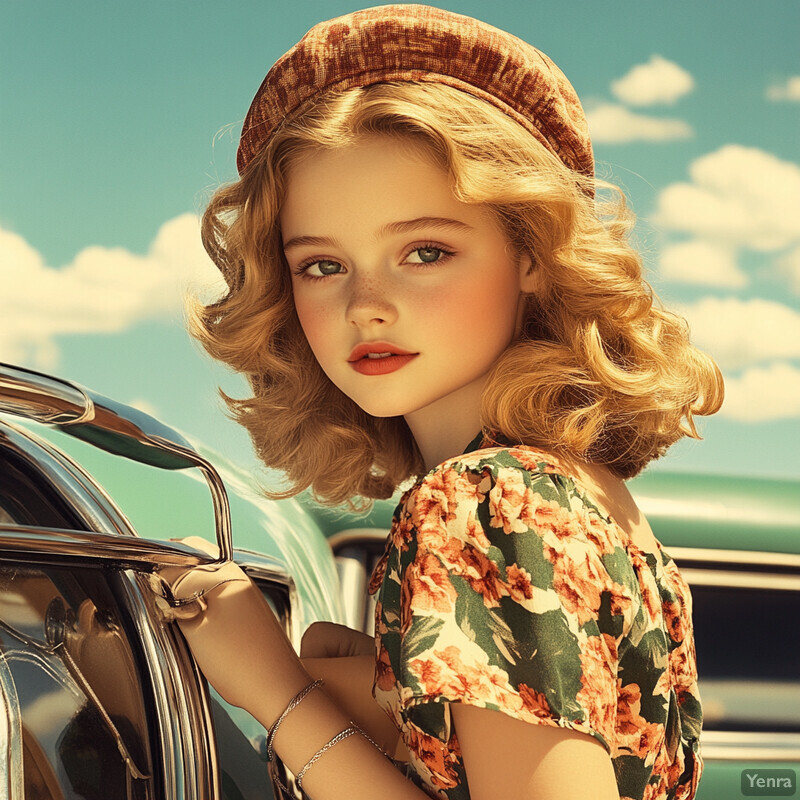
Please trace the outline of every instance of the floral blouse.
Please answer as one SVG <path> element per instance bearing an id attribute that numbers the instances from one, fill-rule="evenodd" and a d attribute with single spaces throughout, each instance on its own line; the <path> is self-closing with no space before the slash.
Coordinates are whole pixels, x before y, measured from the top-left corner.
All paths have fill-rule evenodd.
<path id="1" fill-rule="evenodd" d="M 448 703 L 461 702 L 500 711 L 523 721 L 572 729 L 597 738 L 610 753 L 621 798 L 656 800 L 693 798 L 703 766 L 697 750 L 702 716 L 697 686 L 690 593 L 673 560 L 663 551 L 645 553 L 610 519 L 603 514 L 551 457 L 526 446 L 501 446 L 470 452 L 436 467 L 404 494 L 395 513 L 385 552 L 372 577 L 369 592 L 377 594 L 375 699 L 396 723 L 410 753 L 407 776 L 433 798 L 467 800 L 470 792 Z"/>

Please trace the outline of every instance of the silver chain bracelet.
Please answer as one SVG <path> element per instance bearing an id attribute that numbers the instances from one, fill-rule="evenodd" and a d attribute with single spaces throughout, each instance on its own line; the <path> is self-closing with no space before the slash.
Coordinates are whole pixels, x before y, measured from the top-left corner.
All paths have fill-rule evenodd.
<path id="1" fill-rule="evenodd" d="M 297 775 L 295 781 L 297 788 L 302 790 L 302 780 L 308 770 L 330 749 L 343 740 L 355 734 L 362 733 L 361 729 L 354 725 L 343 730 L 335 736 L 314 754 L 300 771 Z"/>
<path id="2" fill-rule="evenodd" d="M 292 698 L 285 709 L 268 731 L 267 742 L 267 752 L 268 758 L 271 762 L 274 757 L 274 741 L 279 727 L 291 711 L 299 705 L 310 692 L 324 684 L 323 679 L 317 679 L 305 687 Z"/>

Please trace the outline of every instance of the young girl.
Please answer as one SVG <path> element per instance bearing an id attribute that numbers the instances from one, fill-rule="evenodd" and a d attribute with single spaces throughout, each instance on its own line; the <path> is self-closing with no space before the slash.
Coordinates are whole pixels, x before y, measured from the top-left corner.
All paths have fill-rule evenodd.
<path id="1" fill-rule="evenodd" d="M 420 5 L 369 8 L 317 26 L 269 70 L 246 119 L 238 156 L 240 181 L 217 192 L 204 217 L 204 243 L 230 285 L 226 296 L 195 314 L 194 331 L 211 354 L 249 376 L 254 397 L 230 403 L 265 464 L 286 472 L 289 496 L 309 487 L 330 504 L 389 497 L 402 483 L 404 493 L 370 591 L 377 592 L 376 639 L 331 624 L 311 627 L 299 660 L 257 590 L 240 574 L 221 584 L 204 572 L 185 573 L 173 584 L 179 597 L 205 591 L 206 609 L 180 624 L 207 678 L 228 701 L 248 709 L 269 731 L 268 742 L 315 800 L 455 798 L 692 798 L 700 775 L 700 724 L 689 590 L 623 484 L 683 435 L 697 436 L 691 417 L 716 412 L 723 394 L 716 365 L 688 344 L 685 322 L 659 307 L 625 238 L 631 224 L 621 202 L 607 211 L 597 201 L 591 149 L 579 100 L 558 67 L 532 46 L 476 20 Z M 405 758 L 400 769 L 381 750 Z"/>

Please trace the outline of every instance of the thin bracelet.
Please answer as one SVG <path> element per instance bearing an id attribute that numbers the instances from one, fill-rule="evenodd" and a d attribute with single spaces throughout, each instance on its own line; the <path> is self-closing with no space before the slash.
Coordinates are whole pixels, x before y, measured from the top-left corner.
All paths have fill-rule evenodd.
<path id="1" fill-rule="evenodd" d="M 299 705 L 306 697 L 311 692 L 325 683 L 322 679 L 317 679 L 305 687 L 292 698 L 285 709 L 270 729 L 269 728 L 267 739 L 267 752 L 268 758 L 271 762 L 274 757 L 274 740 L 280 725 L 291 711 Z"/>
<path id="2" fill-rule="evenodd" d="M 366 731 L 351 720 L 352 725 L 357 728 L 357 732 L 376 748 L 382 755 L 391 760 L 391 757 Z"/>
<path id="3" fill-rule="evenodd" d="M 343 730 L 335 736 L 314 754 L 296 776 L 295 782 L 298 789 L 302 791 L 302 780 L 306 773 L 322 755 L 343 740 L 355 734 L 361 733 L 361 729 L 356 726 L 353 725 Z"/>
<path id="4" fill-rule="evenodd" d="M 369 734 L 351 720 L 351 727 L 347 729 L 347 736 L 358 733 L 368 741 L 385 757 L 396 767 L 402 762 L 395 761 Z M 278 774 L 274 773 L 273 778 L 287 796 L 291 794 L 290 790 L 283 782 Z M 321 756 L 325 749 L 332 746 L 338 742 L 332 740 L 328 744 L 315 755 L 312 761 Z M 312 765 L 310 760 L 301 772 L 301 776 Z M 295 779 L 297 788 L 301 789 L 301 781 L 299 777 Z M 343 736 L 337 741 L 347 737 Z"/>

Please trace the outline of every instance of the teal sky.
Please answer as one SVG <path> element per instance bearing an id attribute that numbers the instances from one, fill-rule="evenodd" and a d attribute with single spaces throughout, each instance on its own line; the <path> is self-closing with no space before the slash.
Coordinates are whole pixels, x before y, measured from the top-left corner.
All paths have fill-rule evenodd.
<path id="1" fill-rule="evenodd" d="M 330 0 L 191 2 L 31 2 L 6 4 L 0 68 L 0 358 L 61 374 L 125 402 L 135 402 L 245 464 L 251 457 L 245 435 L 222 415 L 214 387 L 221 382 L 232 393 L 243 391 L 241 382 L 205 359 L 182 331 L 176 291 L 167 278 L 170 269 L 204 282 L 211 275 L 198 252 L 187 213 L 198 214 L 214 187 L 233 178 L 237 134 L 250 101 L 269 66 L 315 22 L 362 6 Z M 654 467 L 745 474 L 800 474 L 800 112 L 799 5 L 794 0 L 712 3 L 617 0 L 613 3 L 565 0 L 472 2 L 437 3 L 511 31 L 547 52 L 569 76 L 587 108 L 600 172 L 623 184 L 641 221 L 636 232 L 655 286 L 669 304 L 681 304 L 699 341 L 719 359 L 730 388 L 730 408 L 702 424 L 706 441 L 682 444 Z M 649 100 L 632 79 L 612 87 L 640 64 L 657 90 Z"/>

